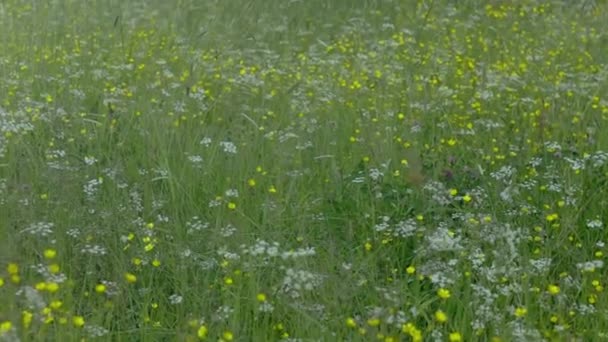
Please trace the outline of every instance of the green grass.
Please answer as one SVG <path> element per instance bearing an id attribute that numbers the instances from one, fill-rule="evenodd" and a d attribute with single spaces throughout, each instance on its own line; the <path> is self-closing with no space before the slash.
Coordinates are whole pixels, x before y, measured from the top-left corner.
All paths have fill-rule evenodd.
<path id="1" fill-rule="evenodd" d="M 481 7 L 477 1 L 216 1 L 40 1 L 4 0 L 0 6 L 0 341 L 279 341 L 600 341 L 608 338 L 608 298 L 605 291 L 606 227 L 608 219 L 608 102 L 607 7 L 605 1 L 491 1 Z"/>

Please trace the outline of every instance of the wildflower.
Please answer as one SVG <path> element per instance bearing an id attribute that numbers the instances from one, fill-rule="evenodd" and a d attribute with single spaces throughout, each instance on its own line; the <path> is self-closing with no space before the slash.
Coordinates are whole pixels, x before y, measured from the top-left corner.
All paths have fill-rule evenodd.
<path id="1" fill-rule="evenodd" d="M 437 310 L 434 315 L 436 320 L 440 323 L 445 323 L 447 320 L 447 315 L 441 310 Z"/>
<path id="2" fill-rule="evenodd" d="M 559 286 L 552 284 L 551 284 L 547 287 L 547 291 L 552 295 L 557 295 L 560 291 L 560 290 Z"/>
<path id="3" fill-rule="evenodd" d="M 258 293 L 256 297 L 257 301 L 261 302 L 265 302 L 267 299 L 266 295 L 263 293 Z"/>
<path id="4" fill-rule="evenodd" d="M 410 275 L 412 275 L 416 272 L 416 268 L 413 266 L 411 265 L 406 268 L 406 273 Z"/>
<path id="5" fill-rule="evenodd" d="M 458 332 L 453 332 L 449 334 L 449 341 L 452 342 L 461 342 L 462 340 L 462 335 Z"/>
<path id="6" fill-rule="evenodd" d="M 423 341 L 422 334 L 422 332 L 412 323 L 407 323 L 402 325 L 402 331 L 410 336 L 413 342 L 419 342 Z"/>
<path id="7" fill-rule="evenodd" d="M 465 203 L 469 203 L 472 199 L 472 197 L 468 194 L 467 194 L 462 197 L 462 198 Z"/>
<path id="8" fill-rule="evenodd" d="M 229 331 L 224 331 L 222 335 L 224 341 L 231 341 L 235 338 L 234 337 L 233 333 Z"/>
<path id="9" fill-rule="evenodd" d="M 14 275 L 18 274 L 19 270 L 19 266 L 15 263 L 9 263 L 7 266 L 7 271 L 9 275 Z"/>
<path id="10" fill-rule="evenodd" d="M 597 296 L 596 294 L 592 294 L 588 296 L 587 300 L 589 304 L 595 304 L 597 301 Z"/>
<path id="11" fill-rule="evenodd" d="M 31 324 L 33 317 L 33 313 L 29 311 L 25 310 L 23 311 L 22 312 L 22 321 L 23 327 L 27 329 Z"/>
<path id="12" fill-rule="evenodd" d="M 85 322 L 84 318 L 81 316 L 74 316 L 72 320 L 74 326 L 76 327 L 80 327 L 84 326 Z"/>
<path id="13" fill-rule="evenodd" d="M 515 316 L 519 318 L 524 317 L 527 313 L 528 312 L 527 308 L 523 307 L 519 307 L 515 309 L 514 314 Z"/>
<path id="14" fill-rule="evenodd" d="M 447 299 L 451 297 L 451 293 L 448 289 L 442 288 L 441 288 L 437 291 L 437 295 L 442 299 Z"/>
<path id="15" fill-rule="evenodd" d="M 229 202 L 227 205 L 228 209 L 233 210 L 237 209 L 236 208 L 236 203 L 232 202 Z"/>
<path id="16" fill-rule="evenodd" d="M 205 325 L 201 325 L 198 329 L 197 331 L 197 335 L 200 340 L 203 340 L 207 338 L 208 333 L 208 329 Z"/>
<path id="17" fill-rule="evenodd" d="M 57 292 L 59 289 L 59 284 L 54 282 L 47 282 L 46 285 L 46 290 L 51 293 Z"/>
<path id="18" fill-rule="evenodd" d="M 129 283 L 135 283 L 137 281 L 137 277 L 134 274 L 126 272 L 124 278 L 125 276 L 125 280 Z"/>
<path id="19" fill-rule="evenodd" d="M 51 259 L 55 258 L 57 253 L 56 250 L 52 249 L 46 249 L 43 254 L 45 258 L 50 260 Z"/>
<path id="20" fill-rule="evenodd" d="M 105 285 L 103 284 L 97 284 L 95 287 L 95 291 L 100 294 L 105 293 L 106 289 L 107 289 Z"/>
<path id="21" fill-rule="evenodd" d="M 51 309 L 57 310 L 62 307 L 63 303 L 62 302 L 58 300 L 53 300 L 49 305 Z"/>
<path id="22" fill-rule="evenodd" d="M 51 274 L 55 274 L 59 273 L 60 269 L 60 266 L 58 264 L 54 263 L 48 266 L 48 269 Z"/>
<path id="23" fill-rule="evenodd" d="M 345 320 L 345 324 L 350 328 L 354 328 L 358 325 L 357 324 L 354 318 L 350 317 Z"/>
<path id="24" fill-rule="evenodd" d="M 9 321 L 4 321 L 0 323 L 0 336 L 8 332 L 12 329 L 12 323 Z"/>
<path id="25" fill-rule="evenodd" d="M 370 326 L 375 327 L 380 325 L 380 319 L 374 317 L 367 320 L 367 324 Z"/>

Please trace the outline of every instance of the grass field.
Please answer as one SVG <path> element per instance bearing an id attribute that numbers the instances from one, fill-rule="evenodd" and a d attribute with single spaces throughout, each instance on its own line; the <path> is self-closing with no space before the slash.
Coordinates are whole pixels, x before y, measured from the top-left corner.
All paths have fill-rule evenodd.
<path id="1" fill-rule="evenodd" d="M 608 6 L 606 1 L 322 0 L 173 0 L 84 1 L 74 0 L 0 0 L 0 341 L 386 341 L 608 341 L 607 255 L 608 190 Z"/>

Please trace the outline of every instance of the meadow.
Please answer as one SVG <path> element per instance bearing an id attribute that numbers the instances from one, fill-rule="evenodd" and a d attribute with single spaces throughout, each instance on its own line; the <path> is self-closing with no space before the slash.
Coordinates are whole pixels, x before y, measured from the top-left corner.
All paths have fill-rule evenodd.
<path id="1" fill-rule="evenodd" d="M 608 5 L 605 1 L 354 0 L 350 1 L 292 0 L 164 0 L 50 1 L 2 0 L 0 4 L 0 341 L 451 341 L 608 341 L 607 251 L 608 191 Z"/>

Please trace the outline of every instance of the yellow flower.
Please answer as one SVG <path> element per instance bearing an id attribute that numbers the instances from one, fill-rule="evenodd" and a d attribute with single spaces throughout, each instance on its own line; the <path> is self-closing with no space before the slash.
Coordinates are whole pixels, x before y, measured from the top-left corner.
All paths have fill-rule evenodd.
<path id="1" fill-rule="evenodd" d="M 258 293 L 256 297 L 257 301 L 261 302 L 265 302 L 267 299 L 266 295 L 263 293 Z"/>
<path id="2" fill-rule="evenodd" d="M 207 338 L 208 333 L 208 329 L 205 325 L 201 325 L 198 329 L 197 331 L 197 335 L 200 340 L 203 340 Z"/>
<path id="3" fill-rule="evenodd" d="M 25 310 L 23 311 L 22 312 L 22 323 L 24 327 L 25 328 L 27 329 L 31 324 L 33 317 L 33 313 L 29 311 Z"/>
<path id="4" fill-rule="evenodd" d="M 380 325 L 380 319 L 376 318 L 371 318 L 367 320 L 367 324 L 373 327 Z"/>
<path id="5" fill-rule="evenodd" d="M 410 336 L 413 342 L 419 342 L 423 341 L 422 332 L 412 323 L 407 323 L 402 325 L 402 331 Z"/>
<path id="6" fill-rule="evenodd" d="M 225 331 L 222 335 L 223 339 L 226 341 L 231 341 L 235 338 L 234 337 L 233 333 L 229 331 Z"/>
<path id="7" fill-rule="evenodd" d="M 125 273 L 125 280 L 129 283 L 135 283 L 137 281 L 137 277 L 134 274 L 130 273 L 126 272 L 128 273 Z"/>
<path id="8" fill-rule="evenodd" d="M 447 320 L 447 315 L 441 310 L 437 310 L 434 315 L 436 320 L 440 323 L 445 323 Z"/>
<path id="9" fill-rule="evenodd" d="M 232 202 L 229 202 L 227 205 L 228 209 L 233 210 L 237 209 L 236 208 L 236 204 Z"/>
<path id="10" fill-rule="evenodd" d="M 559 217 L 560 216 L 556 213 L 552 213 L 554 214 L 549 214 L 546 216 L 546 220 L 549 222 L 552 222 L 556 221 Z"/>
<path id="11" fill-rule="evenodd" d="M 0 323 L 0 335 L 1 337 L 3 333 L 4 334 L 8 332 L 12 329 L 12 323 L 9 321 L 4 321 Z"/>
<path id="12" fill-rule="evenodd" d="M 440 288 L 437 292 L 438 296 L 442 299 L 447 299 L 451 297 L 451 294 L 449 290 L 444 288 Z"/>
<path id="13" fill-rule="evenodd" d="M 74 316 L 72 320 L 73 325 L 76 327 L 80 327 L 84 326 L 85 322 L 84 318 L 81 316 Z"/>
<path id="14" fill-rule="evenodd" d="M 51 293 L 57 292 L 59 289 L 59 284 L 54 282 L 50 282 L 46 283 L 46 290 Z"/>
<path id="15" fill-rule="evenodd" d="M 357 324 L 354 318 L 350 317 L 348 318 L 347 318 L 345 322 L 348 327 L 350 328 L 354 328 L 358 325 Z"/>
<path id="16" fill-rule="evenodd" d="M 56 250 L 52 249 L 46 249 L 43 253 L 44 257 L 49 260 L 55 258 L 57 253 Z"/>
<path id="17" fill-rule="evenodd" d="M 49 305 L 52 309 L 57 310 L 62 307 L 63 303 L 62 302 L 58 300 L 53 300 Z"/>
<path id="18" fill-rule="evenodd" d="M 449 341 L 452 342 L 461 342 L 462 340 L 462 335 L 458 332 L 454 332 L 449 334 Z"/>
<path id="19" fill-rule="evenodd" d="M 95 287 L 95 291 L 100 294 L 105 292 L 106 290 L 106 286 L 103 284 L 97 284 Z"/>
<path id="20" fill-rule="evenodd" d="M 9 275 L 14 275 L 18 274 L 19 270 L 19 266 L 15 263 L 9 263 L 7 266 L 7 271 Z"/>
<path id="21" fill-rule="evenodd" d="M 48 269 L 51 274 L 55 274 L 59 273 L 60 269 L 60 266 L 58 264 L 54 263 L 48 266 Z"/>
<path id="22" fill-rule="evenodd" d="M 414 266 L 410 265 L 410 266 L 406 268 L 406 273 L 411 275 L 415 273 L 416 272 L 416 268 Z"/>
<path id="23" fill-rule="evenodd" d="M 472 197 L 468 194 L 467 194 L 462 197 L 462 198 L 465 203 L 467 203 L 471 201 L 472 199 Z"/>
<path id="24" fill-rule="evenodd" d="M 547 289 L 548 292 L 552 295 L 557 295 L 560 291 L 560 290 L 559 286 L 552 284 L 550 284 Z"/>
<path id="25" fill-rule="evenodd" d="M 519 307 L 515 309 L 514 314 L 515 316 L 519 318 L 525 316 L 527 313 L 528 312 L 526 308 L 524 307 Z"/>

